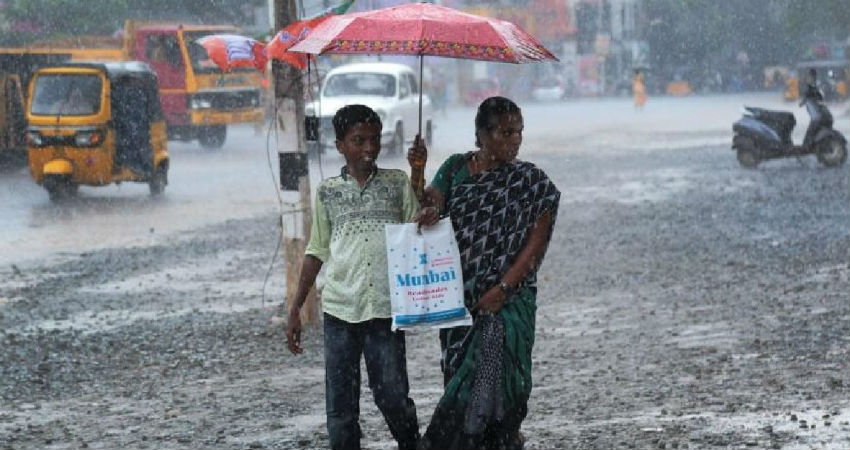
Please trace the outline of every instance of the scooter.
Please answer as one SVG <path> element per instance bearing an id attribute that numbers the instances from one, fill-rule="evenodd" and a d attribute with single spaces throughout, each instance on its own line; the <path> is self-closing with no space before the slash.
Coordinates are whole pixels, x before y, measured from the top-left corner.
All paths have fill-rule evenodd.
<path id="1" fill-rule="evenodd" d="M 821 99 L 816 96 L 807 96 L 803 102 L 811 119 L 802 145 L 795 145 L 791 137 L 796 121 L 792 113 L 745 106 L 744 116 L 733 124 L 734 135 L 731 149 L 737 152 L 737 158 L 741 166 L 752 169 L 757 167 L 761 161 L 766 160 L 815 154 L 819 162 L 827 167 L 836 167 L 841 165 L 847 160 L 847 141 L 839 131 L 833 129 L 833 117 Z"/>

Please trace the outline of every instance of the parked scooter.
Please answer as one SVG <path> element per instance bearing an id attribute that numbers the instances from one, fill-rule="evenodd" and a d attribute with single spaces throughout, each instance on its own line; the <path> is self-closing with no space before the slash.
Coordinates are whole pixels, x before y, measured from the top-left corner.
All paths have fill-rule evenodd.
<path id="1" fill-rule="evenodd" d="M 802 145 L 795 145 L 791 137 L 796 121 L 792 113 L 745 106 L 744 116 L 733 124 L 734 135 L 732 149 L 736 151 L 739 163 L 745 168 L 755 168 L 763 160 L 800 156 L 815 154 L 819 162 L 827 167 L 836 167 L 841 165 L 847 160 L 847 141 L 839 131 L 833 129 L 833 119 L 829 109 L 824 105 L 822 93 L 816 87 L 815 74 L 810 73 L 808 81 L 809 85 L 799 106 L 805 105 L 811 120 Z"/>

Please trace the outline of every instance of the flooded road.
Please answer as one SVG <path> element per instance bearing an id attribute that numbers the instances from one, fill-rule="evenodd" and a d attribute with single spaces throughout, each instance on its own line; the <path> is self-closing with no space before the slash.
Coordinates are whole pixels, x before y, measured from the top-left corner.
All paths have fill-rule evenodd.
<path id="1" fill-rule="evenodd" d="M 31 180 L 25 168 L 0 172 L 0 225 L 1 239 L 0 266 L 113 246 L 150 244 L 175 231 L 183 231 L 229 219 L 249 217 L 281 209 L 278 194 L 284 203 L 296 202 L 295 193 L 278 191 L 278 166 L 275 143 L 267 128 L 258 133 L 250 126 L 231 127 L 227 141 L 221 150 L 206 150 L 194 143 L 169 142 L 171 165 L 168 185 L 163 198 L 150 198 L 146 184 L 130 183 L 100 187 L 81 187 L 77 198 L 60 205 L 50 203 L 45 191 Z M 607 152 L 639 147 L 644 149 L 728 143 L 731 124 L 744 103 L 789 109 L 792 105 L 781 103 L 772 94 L 683 99 L 656 99 L 642 112 L 633 111 L 627 99 L 585 100 L 561 103 L 531 103 L 523 106 L 526 120 L 526 141 L 523 154 L 548 153 L 568 154 L 592 148 Z M 457 108 L 435 118 L 437 127 L 431 161 L 440 161 L 451 152 L 471 150 L 474 142 L 472 130 L 474 108 Z M 310 167 L 314 187 L 321 177 L 335 174 L 342 161 L 338 154 L 325 154 L 321 168 L 314 159 Z M 406 168 L 406 162 L 400 158 L 382 158 L 384 166 Z M 802 110 L 795 107 L 799 123 L 807 123 Z M 436 170 L 437 162 L 428 165 L 428 176 Z M 798 126 L 798 133 L 806 127 Z"/>
<path id="2" fill-rule="evenodd" d="M 644 112 L 634 111 L 628 98 L 523 105 L 526 135 L 520 156 L 544 168 L 563 193 L 556 229 L 540 274 L 532 395 L 523 429 L 529 450 L 776 448 L 786 450 L 850 448 L 850 168 L 824 169 L 811 157 L 766 162 L 756 170 L 742 170 L 729 147 L 731 128 L 744 102 L 797 112 L 797 142 L 808 122 L 804 112 L 767 94 L 733 96 L 651 99 Z M 0 449 L 141 449 L 326 448 L 321 328 L 305 329 L 303 356 L 287 353 L 280 319 L 285 279 L 279 259 L 273 264 L 280 208 L 263 138 L 247 127 L 235 130 L 223 150 L 211 152 L 183 144 L 172 144 L 172 179 L 162 199 L 150 200 L 145 185 L 81 189 L 79 199 L 57 206 L 22 171 L 0 178 L 3 237 L 0 270 Z M 409 333 L 407 343 L 411 391 L 424 429 L 442 389 L 436 333 Z M 432 173 L 448 153 L 473 149 L 473 109 L 457 108 L 438 118 L 434 147 L 427 171 Z M 361 406 L 365 450 L 389 450 L 396 447 L 364 381 Z M 311 166 L 312 183 L 338 172 L 342 158 L 331 153 Z M 847 135 L 850 127 L 843 105 L 834 109 L 837 128 Z M 405 167 L 403 158 L 382 158 L 384 167 Z"/>

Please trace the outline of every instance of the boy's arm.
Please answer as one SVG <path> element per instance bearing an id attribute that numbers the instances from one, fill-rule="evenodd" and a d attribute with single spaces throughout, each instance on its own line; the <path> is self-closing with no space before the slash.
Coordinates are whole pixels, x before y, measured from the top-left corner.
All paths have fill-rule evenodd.
<path id="1" fill-rule="evenodd" d="M 407 176 L 403 171 L 404 181 L 402 184 L 402 220 L 405 222 L 412 222 L 416 218 L 419 211 L 419 202 L 413 188 L 408 180 Z"/>
<path id="2" fill-rule="evenodd" d="M 314 284 L 317 276 L 323 264 L 321 260 L 315 256 L 308 254 L 303 258 L 296 294 L 288 315 L 286 339 L 287 339 L 287 346 L 293 354 L 299 354 L 304 351 L 300 344 L 302 326 L 300 318 L 300 311 L 306 299 L 307 295 Z"/>
<path id="3" fill-rule="evenodd" d="M 297 290 L 289 311 L 287 323 L 287 346 L 293 354 L 299 354 L 303 352 L 300 342 L 302 327 L 300 316 L 300 311 L 310 290 L 313 286 L 324 261 L 328 259 L 330 253 L 329 248 L 331 224 L 325 206 L 321 200 L 321 186 L 316 194 L 314 203 L 312 224 L 305 256 L 302 261 Z"/>

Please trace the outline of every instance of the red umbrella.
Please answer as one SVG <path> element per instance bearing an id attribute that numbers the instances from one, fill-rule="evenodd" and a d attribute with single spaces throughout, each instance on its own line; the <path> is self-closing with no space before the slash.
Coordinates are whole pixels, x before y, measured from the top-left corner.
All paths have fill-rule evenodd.
<path id="1" fill-rule="evenodd" d="M 328 17 L 289 51 L 317 54 L 403 54 L 420 56 L 419 131 L 421 136 L 423 55 L 429 55 L 454 58 L 514 63 L 522 63 L 549 60 L 557 61 L 556 57 L 533 37 L 514 24 L 506 21 L 467 13 L 458 10 L 429 3 L 411 3 L 371 11 Z M 417 186 L 418 195 L 424 186 Z"/>
<path id="2" fill-rule="evenodd" d="M 205 48 L 210 58 L 221 70 L 226 72 L 233 68 L 244 67 L 254 67 L 261 71 L 265 70 L 267 59 L 264 44 L 249 37 L 232 34 L 214 34 L 200 38 L 194 42 Z"/>
<path id="3" fill-rule="evenodd" d="M 467 13 L 450 8 L 427 3 L 411 3 L 372 11 L 329 17 L 290 50 L 314 54 L 341 53 L 430 55 L 466 59 L 519 63 L 558 59 L 534 38 L 514 24 L 506 21 Z"/>

